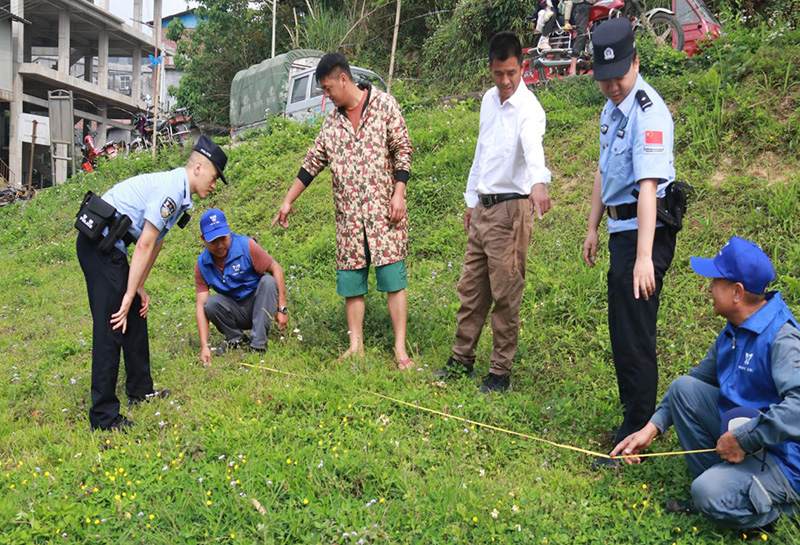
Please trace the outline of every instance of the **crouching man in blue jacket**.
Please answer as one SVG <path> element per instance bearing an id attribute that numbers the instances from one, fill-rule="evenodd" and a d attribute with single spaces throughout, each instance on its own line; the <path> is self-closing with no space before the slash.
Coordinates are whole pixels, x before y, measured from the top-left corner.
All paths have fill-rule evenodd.
<path id="1" fill-rule="evenodd" d="M 209 321 L 226 337 L 224 347 L 216 351 L 219 356 L 227 348 L 241 348 L 257 352 L 265 352 L 271 324 L 274 318 L 279 330 L 285 328 L 288 321 L 287 294 L 283 270 L 279 263 L 275 260 L 251 238 L 231 232 L 224 214 L 220 209 L 209 209 L 202 215 L 200 222 L 202 238 L 206 248 L 199 257 L 195 266 L 196 318 L 201 347 L 200 360 L 207 365 L 211 363 L 211 350 L 209 344 Z M 245 336 L 244 329 L 251 329 L 251 338 Z M 210 287 L 217 293 L 210 294 Z"/>
<path id="2" fill-rule="evenodd" d="M 658 409 L 646 425 L 620 442 L 610 454 L 637 455 L 649 445 L 655 437 L 674 425 L 683 450 L 715 449 L 715 452 L 685 455 L 693 480 L 690 500 L 667 502 L 666 512 L 703 513 L 722 525 L 739 528 L 756 528 L 770 524 L 782 514 L 795 514 L 800 496 L 800 334 L 797 321 L 777 291 L 765 292 L 766 286 L 776 277 L 770 260 L 758 246 L 741 238 L 733 237 L 714 258 L 691 258 L 691 266 L 697 274 L 711 278 L 709 288 L 715 313 L 727 319 L 727 324 L 698 366 L 672 382 Z M 747 414 L 744 418 L 729 420 L 733 414 Z M 626 458 L 627 463 L 638 463 L 640 458 Z"/>

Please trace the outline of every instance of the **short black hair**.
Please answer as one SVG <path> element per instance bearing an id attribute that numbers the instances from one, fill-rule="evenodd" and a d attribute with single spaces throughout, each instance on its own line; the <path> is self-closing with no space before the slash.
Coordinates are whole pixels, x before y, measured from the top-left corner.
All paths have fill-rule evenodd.
<path id="1" fill-rule="evenodd" d="M 348 61 L 341 53 L 326 53 L 319 62 L 316 68 L 315 74 L 317 82 L 333 74 L 337 69 L 343 71 L 352 80 L 352 75 Z"/>
<path id="2" fill-rule="evenodd" d="M 495 60 L 504 61 L 511 57 L 516 57 L 520 65 L 522 64 L 522 49 L 521 44 L 517 36 L 512 31 L 503 31 L 494 35 L 490 41 L 489 50 L 489 65 Z"/>

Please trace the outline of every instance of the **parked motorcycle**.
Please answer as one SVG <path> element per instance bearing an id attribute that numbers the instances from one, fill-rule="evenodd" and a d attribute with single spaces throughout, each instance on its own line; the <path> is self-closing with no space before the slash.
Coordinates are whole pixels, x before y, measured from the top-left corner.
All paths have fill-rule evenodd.
<path id="1" fill-rule="evenodd" d="M 183 146 L 186 142 L 190 141 L 190 132 L 193 119 L 186 108 L 179 108 L 170 113 L 166 118 L 158 123 L 158 134 L 156 138 L 157 145 L 164 146 L 173 143 Z M 130 145 L 131 151 L 139 151 L 152 148 L 153 139 L 153 118 L 141 112 L 134 117 L 133 124 L 133 135 Z"/>
<path id="2" fill-rule="evenodd" d="M 642 0 L 599 0 L 591 6 L 589 23 L 585 31 L 587 35 L 586 47 L 578 58 L 577 65 L 578 72 L 590 70 L 592 66 L 592 46 L 591 35 L 597 25 L 611 18 L 620 17 L 630 18 L 635 32 L 641 34 L 646 33 L 652 36 L 657 45 L 680 50 L 684 49 L 684 29 L 673 11 L 665 8 L 646 9 Z M 555 28 L 549 35 L 549 48 L 532 47 L 523 49 L 523 78 L 526 84 L 542 82 L 560 72 L 566 72 L 571 63 L 573 41 L 577 36 L 577 30 L 564 30 L 561 17 L 556 17 Z"/>
<path id="3" fill-rule="evenodd" d="M 99 157 L 110 158 L 116 157 L 120 151 L 125 150 L 125 142 L 119 142 L 109 141 L 100 147 L 95 147 L 93 135 L 89 134 L 84 137 L 84 142 L 81 147 L 83 157 L 82 168 L 85 171 L 90 173 L 93 172 L 97 165 L 97 160 Z"/>

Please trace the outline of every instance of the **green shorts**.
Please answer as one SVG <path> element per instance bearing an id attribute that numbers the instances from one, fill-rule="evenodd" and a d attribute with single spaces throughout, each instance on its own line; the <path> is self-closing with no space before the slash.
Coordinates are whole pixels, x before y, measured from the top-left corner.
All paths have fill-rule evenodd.
<path id="1" fill-rule="evenodd" d="M 392 293 L 405 289 L 408 285 L 404 260 L 381 266 L 376 266 L 375 271 L 378 291 Z M 337 270 L 337 292 L 340 297 L 354 297 L 366 294 L 369 266 L 354 270 Z"/>

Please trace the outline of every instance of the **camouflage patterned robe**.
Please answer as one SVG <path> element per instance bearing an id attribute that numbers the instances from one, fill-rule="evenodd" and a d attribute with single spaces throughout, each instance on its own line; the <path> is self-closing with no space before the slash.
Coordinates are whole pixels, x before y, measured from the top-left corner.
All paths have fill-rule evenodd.
<path id="1" fill-rule="evenodd" d="M 397 225 L 389 221 L 389 203 L 394 192 L 396 171 L 410 171 L 412 147 L 407 128 L 396 99 L 372 86 L 356 132 L 345 112 L 335 109 L 326 116 L 321 131 L 307 154 L 303 167 L 313 178 L 327 165 L 331 168 L 335 211 L 337 246 L 337 270 L 356 270 L 367 266 L 365 243 L 369 248 L 372 264 L 377 267 L 406 259 L 408 251 L 408 219 L 407 214 Z"/>

